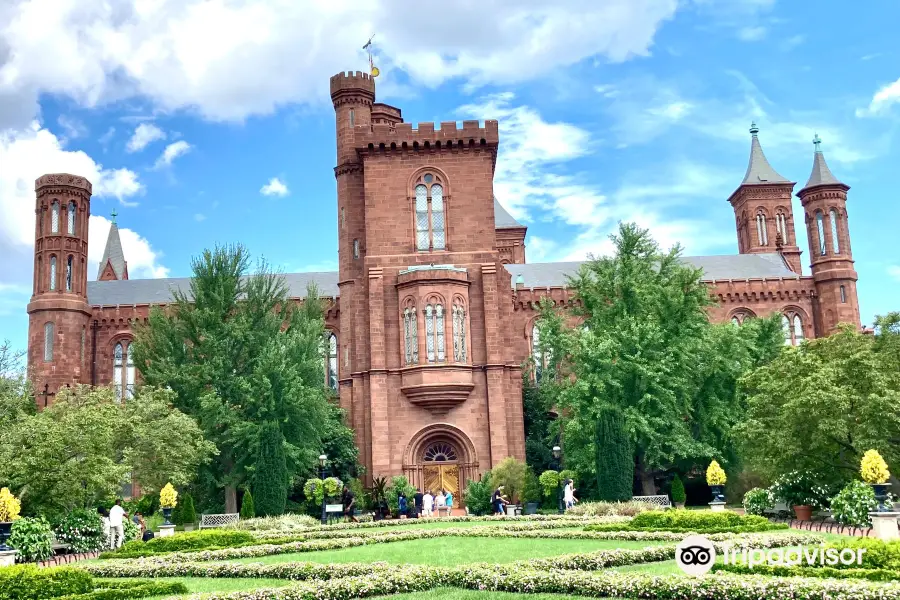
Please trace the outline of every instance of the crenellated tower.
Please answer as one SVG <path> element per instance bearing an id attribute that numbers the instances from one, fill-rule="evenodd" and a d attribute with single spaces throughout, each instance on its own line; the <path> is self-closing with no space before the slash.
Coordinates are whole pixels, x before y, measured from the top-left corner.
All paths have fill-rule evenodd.
<path id="1" fill-rule="evenodd" d="M 846 205 L 849 186 L 839 181 L 830 171 L 820 147 L 821 141 L 817 134 L 813 141 L 815 149 L 812 171 L 806 184 L 798 193 L 804 211 L 811 256 L 811 269 L 817 293 L 819 327 L 822 334 L 827 334 L 839 323 L 850 323 L 858 327 L 860 320 L 856 283 L 858 278 L 853 262 Z"/>
<path id="2" fill-rule="evenodd" d="M 36 200 L 35 251 L 33 295 L 27 308 L 29 322 L 28 366 L 40 407 L 50 404 L 60 387 L 88 382 L 89 360 L 86 349 L 91 309 L 87 299 L 87 272 L 88 232 L 92 184 L 85 178 L 67 174 L 47 174 L 35 181 Z"/>
<path id="3" fill-rule="evenodd" d="M 757 254 L 780 253 L 791 270 L 801 275 L 801 252 L 797 244 L 791 202 L 794 183 L 778 174 L 766 158 L 758 138 L 759 130 L 755 123 L 750 123 L 751 147 L 749 163 L 744 179 L 728 200 L 735 211 L 739 253 L 744 254 Z"/>

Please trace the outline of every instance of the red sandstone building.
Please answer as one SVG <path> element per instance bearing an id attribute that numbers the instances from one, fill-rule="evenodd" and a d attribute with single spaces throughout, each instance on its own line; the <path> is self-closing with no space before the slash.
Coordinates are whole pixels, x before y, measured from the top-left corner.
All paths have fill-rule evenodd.
<path id="1" fill-rule="evenodd" d="M 525 458 L 521 380 L 523 362 L 533 355 L 535 306 L 542 295 L 567 304 L 566 276 L 578 270 L 579 262 L 531 264 L 525 262 L 525 227 L 508 214 L 493 195 L 493 178 L 499 142 L 497 121 L 430 124 L 404 124 L 400 109 L 376 102 L 374 80 L 358 71 L 331 78 L 331 91 L 336 117 L 339 272 L 290 274 L 285 277 L 295 298 L 302 298 L 308 281 L 314 280 L 327 298 L 326 378 L 346 410 L 369 475 L 407 474 L 418 485 L 453 489 L 509 456 Z M 710 311 L 711 321 L 740 323 L 750 316 L 782 313 L 786 344 L 827 334 L 838 322 L 860 323 L 846 206 L 848 187 L 833 176 L 816 142 L 811 176 L 798 194 L 803 207 L 802 222 L 810 241 L 811 275 L 803 276 L 790 197 L 796 184 L 778 174 L 765 158 L 753 125 L 749 165 L 742 182 L 728 200 L 735 210 L 739 255 L 684 258 L 701 269 L 718 304 Z M 97 281 L 88 282 L 87 257 L 91 183 L 78 175 L 52 174 L 37 178 L 34 294 L 30 302 L 28 358 L 39 406 L 49 404 L 60 387 L 79 383 L 115 386 L 120 397 L 129 397 L 136 376 L 130 353 L 131 323 L 147 318 L 150 306 L 170 302 L 173 288 L 187 289 L 189 279 L 130 280 L 116 224 L 111 227 Z"/>

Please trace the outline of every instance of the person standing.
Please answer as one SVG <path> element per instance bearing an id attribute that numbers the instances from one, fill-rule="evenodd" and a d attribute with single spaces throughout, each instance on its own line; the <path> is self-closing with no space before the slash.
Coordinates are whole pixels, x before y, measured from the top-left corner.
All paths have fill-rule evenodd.
<path id="1" fill-rule="evenodd" d="M 124 537 L 124 532 L 123 519 L 127 517 L 127 513 L 121 505 L 121 499 L 117 499 L 114 506 L 109 511 L 110 536 L 112 537 L 111 544 L 114 549 L 119 548 L 122 544 Z"/>
<path id="2" fill-rule="evenodd" d="M 423 498 L 424 517 L 429 517 L 433 516 L 434 501 L 434 497 L 428 489 Z"/>
<path id="3" fill-rule="evenodd" d="M 453 500 L 453 496 L 452 491 L 448 490 L 445 497 L 448 516 L 452 516 Z"/>
<path id="4" fill-rule="evenodd" d="M 446 508 L 446 497 L 444 491 L 441 489 L 435 497 L 436 513 L 438 517 L 441 517 L 442 513 Z"/>
<path id="5" fill-rule="evenodd" d="M 354 515 L 356 507 L 355 500 L 355 496 L 348 486 L 344 486 L 343 490 L 342 499 L 344 514 L 351 522 L 358 523 L 358 519 Z"/>
<path id="6" fill-rule="evenodd" d="M 565 509 L 568 510 L 573 507 L 578 501 L 574 494 L 574 483 L 572 479 L 568 479 L 565 485 L 564 490 L 564 501 Z"/>
<path id="7" fill-rule="evenodd" d="M 504 511 L 503 512 L 503 507 L 507 502 L 503 495 L 504 486 L 500 484 L 496 489 L 492 497 L 492 502 L 493 514 L 502 516 Z"/>
<path id="8" fill-rule="evenodd" d="M 110 525 L 109 514 L 107 510 L 101 507 L 98 507 L 97 511 L 101 518 L 103 531 L 105 536 L 106 542 L 106 548 L 110 549 L 113 548 L 113 541 L 111 535 L 111 529 Z"/>
<path id="9" fill-rule="evenodd" d="M 399 514 L 401 518 L 408 518 L 407 514 L 408 508 L 408 501 L 406 497 L 404 492 L 401 491 L 398 496 Z"/>
<path id="10" fill-rule="evenodd" d="M 422 514 L 424 502 L 424 497 L 420 489 L 418 487 L 414 496 L 415 518 L 419 518 Z"/>

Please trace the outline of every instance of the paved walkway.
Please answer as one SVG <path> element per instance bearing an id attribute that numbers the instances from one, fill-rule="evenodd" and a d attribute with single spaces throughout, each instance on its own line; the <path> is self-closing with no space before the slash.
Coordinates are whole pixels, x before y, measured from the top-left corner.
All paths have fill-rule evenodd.
<path id="1" fill-rule="evenodd" d="M 38 566 L 46 567 L 51 566 L 58 566 L 85 560 L 93 559 L 98 557 L 100 553 L 98 552 L 92 552 L 88 553 L 66 554 L 57 554 L 46 561 L 37 562 Z"/>

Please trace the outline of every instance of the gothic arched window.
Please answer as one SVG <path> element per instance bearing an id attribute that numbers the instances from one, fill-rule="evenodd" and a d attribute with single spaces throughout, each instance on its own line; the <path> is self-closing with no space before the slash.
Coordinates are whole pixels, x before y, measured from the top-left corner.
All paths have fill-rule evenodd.
<path id="1" fill-rule="evenodd" d="M 57 256 L 51 256 L 50 261 L 50 271 L 49 290 L 52 291 L 56 290 L 57 276 Z"/>
<path id="2" fill-rule="evenodd" d="M 785 345 L 789 345 L 798 346 L 804 339 L 803 323 L 801 316 L 795 312 L 788 311 L 782 314 L 782 327 Z"/>
<path id="3" fill-rule="evenodd" d="M 426 341 L 426 345 L 427 359 L 429 363 L 440 362 L 444 362 L 445 358 L 444 319 L 443 305 L 439 303 L 428 303 L 425 309 Z"/>
<path id="4" fill-rule="evenodd" d="M 60 204 L 58 201 L 54 200 L 51 205 L 51 233 L 59 233 Z"/>
<path id="5" fill-rule="evenodd" d="M 113 379 L 113 383 L 117 400 L 128 399 L 133 397 L 135 378 L 135 370 L 133 360 L 133 350 L 130 342 L 125 341 L 116 343 L 114 348 Z"/>
<path id="6" fill-rule="evenodd" d="M 453 327 L 453 336 L 454 358 L 455 362 L 466 362 L 467 358 L 466 337 L 466 310 L 463 302 L 458 300 L 454 302 L 452 311 Z"/>
<path id="7" fill-rule="evenodd" d="M 846 303 L 846 293 L 845 286 L 841 284 L 840 289 L 840 299 L 841 303 Z"/>
<path id="8" fill-rule="evenodd" d="M 759 244 L 762 246 L 768 246 L 767 229 L 766 216 L 760 211 L 757 214 L 756 218 Z"/>
<path id="9" fill-rule="evenodd" d="M 403 314 L 405 349 L 405 360 L 407 365 L 413 365 L 418 364 L 418 346 L 417 323 L 416 310 L 414 306 L 410 305 L 405 308 Z"/>
<path id="10" fill-rule="evenodd" d="M 74 201 L 69 201 L 67 208 L 67 233 L 70 235 L 75 235 L 76 217 L 76 205 Z"/>
<path id="11" fill-rule="evenodd" d="M 840 254 L 839 238 L 838 231 L 838 215 L 836 209 L 830 209 L 829 218 L 831 227 L 832 247 L 834 254 Z"/>
<path id="12" fill-rule="evenodd" d="M 783 212 L 779 211 L 775 217 L 776 230 L 781 236 L 782 242 L 785 244 L 789 243 L 787 232 L 786 220 L 786 216 Z"/>
<path id="13" fill-rule="evenodd" d="M 816 222 L 820 255 L 826 255 L 826 245 L 825 236 L 824 217 L 822 211 L 816 211 Z"/>
<path id="14" fill-rule="evenodd" d="M 50 322 L 45 324 L 44 331 L 44 361 L 49 362 L 53 360 L 54 349 L 55 327 L 54 323 Z"/>
<path id="15" fill-rule="evenodd" d="M 335 334 L 330 332 L 325 335 L 325 343 L 323 343 L 323 362 L 326 384 L 331 390 L 336 391 L 338 386 L 338 351 L 337 338 Z"/>
<path id="16" fill-rule="evenodd" d="M 424 175 L 415 187 L 416 248 L 420 251 L 442 250 L 446 248 L 445 208 L 444 203 L 444 189 L 439 179 L 434 175 L 429 173 Z"/>
<path id="17" fill-rule="evenodd" d="M 741 325 L 747 321 L 755 316 L 752 312 L 746 309 L 740 309 L 733 314 L 731 318 L 731 323 L 735 325 Z"/>
<path id="18" fill-rule="evenodd" d="M 67 259 L 66 270 L 66 280 L 65 288 L 67 292 L 72 292 L 73 268 L 73 256 L 69 255 Z"/>

